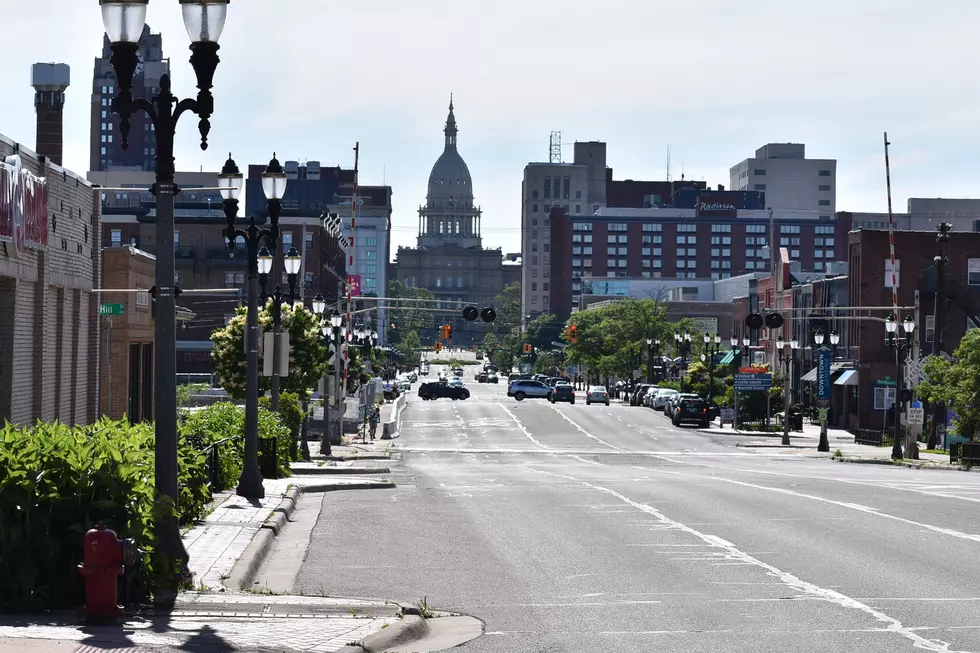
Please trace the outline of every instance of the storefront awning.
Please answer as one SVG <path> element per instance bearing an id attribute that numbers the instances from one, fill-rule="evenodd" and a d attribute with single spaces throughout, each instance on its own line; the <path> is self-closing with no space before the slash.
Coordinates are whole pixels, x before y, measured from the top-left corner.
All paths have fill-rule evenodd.
<path id="1" fill-rule="evenodd" d="M 817 379 L 817 368 L 815 367 L 801 377 L 801 382 L 815 383 Z M 831 364 L 831 374 L 833 374 L 850 367 L 851 363 L 847 362 L 836 362 Z"/>
<path id="2" fill-rule="evenodd" d="M 857 370 L 846 370 L 834 383 L 834 385 L 843 386 L 856 386 L 859 380 Z"/>
<path id="3" fill-rule="evenodd" d="M 725 355 L 717 364 L 720 365 L 729 365 L 733 362 L 735 355 L 734 350 L 729 350 Z"/>

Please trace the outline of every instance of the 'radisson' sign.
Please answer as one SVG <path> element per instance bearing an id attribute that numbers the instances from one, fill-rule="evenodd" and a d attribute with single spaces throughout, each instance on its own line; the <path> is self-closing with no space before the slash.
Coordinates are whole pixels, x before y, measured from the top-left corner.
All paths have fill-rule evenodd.
<path id="1" fill-rule="evenodd" d="M 48 239 L 47 192 L 46 180 L 35 175 L 22 167 L 20 155 L 13 155 L 0 162 L 0 241 L 13 242 L 16 255 L 22 255 L 25 246 L 40 248 L 46 247 Z"/>

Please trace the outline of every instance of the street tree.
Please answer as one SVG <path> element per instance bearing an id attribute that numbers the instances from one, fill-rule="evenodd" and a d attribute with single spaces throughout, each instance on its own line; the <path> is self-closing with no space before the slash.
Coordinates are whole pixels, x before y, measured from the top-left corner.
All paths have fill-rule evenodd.
<path id="1" fill-rule="evenodd" d="M 312 390 L 326 371 L 326 351 L 320 331 L 320 320 L 307 309 L 284 304 L 282 308 L 282 331 L 289 334 L 290 358 L 288 375 L 280 377 L 280 391 L 295 393 L 301 401 L 308 399 Z M 246 371 L 247 367 L 244 344 L 244 332 L 246 320 L 246 307 L 239 307 L 227 325 L 212 332 L 211 339 L 213 344 L 212 355 L 214 372 L 220 384 L 233 399 L 241 400 L 245 398 Z M 269 331 L 273 329 L 273 305 L 271 300 L 259 310 L 259 323 L 261 330 Z M 272 377 L 259 375 L 259 389 L 262 394 L 271 389 Z M 273 352 L 266 350 L 264 355 L 271 356 Z"/>
<path id="2" fill-rule="evenodd" d="M 411 330 L 404 334 L 398 346 L 403 355 L 403 360 L 406 367 L 412 369 L 419 365 L 420 357 L 422 346 L 421 340 L 417 331 Z"/>
<path id="3" fill-rule="evenodd" d="M 497 316 L 494 322 L 494 326 L 508 329 L 519 328 L 522 322 L 521 307 L 521 286 L 520 282 L 514 282 L 507 286 L 498 294 L 494 300 L 494 306 Z"/>
<path id="4" fill-rule="evenodd" d="M 943 403 L 955 413 L 954 428 L 960 436 L 972 439 L 980 432 L 980 329 L 972 329 L 965 334 L 955 352 L 953 362 L 937 356 L 930 357 L 923 368 L 928 380 L 919 385 L 917 389 L 920 395 L 928 401 Z"/>
<path id="5" fill-rule="evenodd" d="M 424 309 L 425 305 L 415 301 L 398 303 L 400 302 L 389 302 L 390 306 L 388 310 L 389 322 L 395 325 L 390 331 L 392 341 L 396 344 L 402 342 L 405 335 L 411 331 L 419 332 L 432 324 L 432 313 Z M 388 287 L 388 297 L 392 299 L 433 300 L 434 297 L 430 291 L 424 288 L 416 287 L 407 287 L 398 280 L 390 280 Z"/>

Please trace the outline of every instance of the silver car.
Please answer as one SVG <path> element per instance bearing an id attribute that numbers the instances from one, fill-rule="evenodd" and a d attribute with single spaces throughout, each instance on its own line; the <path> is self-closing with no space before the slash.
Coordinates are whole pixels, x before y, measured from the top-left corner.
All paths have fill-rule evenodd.
<path id="1" fill-rule="evenodd" d="M 586 401 L 587 405 L 591 405 L 593 403 L 603 403 L 607 406 L 610 406 L 609 394 L 607 390 L 604 386 L 592 386 L 587 390 Z"/>

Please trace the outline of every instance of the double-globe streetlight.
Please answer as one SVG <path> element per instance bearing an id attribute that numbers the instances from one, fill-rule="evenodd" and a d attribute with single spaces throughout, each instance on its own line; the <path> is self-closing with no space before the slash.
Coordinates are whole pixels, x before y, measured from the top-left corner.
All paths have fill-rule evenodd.
<path id="1" fill-rule="evenodd" d="M 787 356 L 785 349 L 786 343 L 781 335 L 776 338 L 775 346 L 779 362 L 784 367 L 785 371 L 783 382 L 783 426 L 782 445 L 787 446 L 791 445 L 789 433 L 789 421 L 791 397 L 791 393 L 790 389 L 793 372 L 793 366 L 795 363 L 795 352 L 800 349 L 801 344 L 798 338 L 794 336 L 790 342 L 790 351 Z"/>
<path id="2" fill-rule="evenodd" d="M 261 179 L 269 217 L 269 228 L 258 227 L 256 217 L 252 215 L 246 228 L 240 229 L 235 226 L 241 192 L 244 186 L 244 177 L 230 155 L 217 179 L 227 223 L 225 234 L 226 244 L 230 253 L 234 253 L 237 241 L 245 244 L 247 257 L 246 300 L 246 327 L 244 335 L 246 359 L 245 442 L 243 466 L 236 491 L 238 495 L 249 498 L 264 498 L 264 488 L 258 462 L 258 406 L 259 384 L 258 328 L 259 274 L 263 270 L 266 275 L 271 268 L 279 237 L 278 223 L 287 181 L 285 172 L 275 155 L 263 173 Z"/>
<path id="3" fill-rule="evenodd" d="M 674 336 L 676 350 L 679 355 L 681 360 L 679 377 L 680 392 L 683 393 L 684 389 L 684 373 L 686 366 L 687 355 L 690 354 L 692 342 L 690 333 L 686 332 L 682 334 L 678 331 L 675 331 Z"/>
<path id="4" fill-rule="evenodd" d="M 289 251 L 285 254 L 283 261 L 289 292 L 285 294 L 278 283 L 270 296 L 267 292 L 268 277 L 273 265 L 273 256 L 265 248 L 260 254 L 259 280 L 263 305 L 270 297 L 273 301 L 273 352 L 271 403 L 272 412 L 278 412 L 279 408 L 280 388 L 280 379 L 283 374 L 281 359 L 282 305 L 287 302 L 296 307 L 304 305 L 297 295 L 298 276 L 302 263 L 302 258 L 294 246 L 291 246 Z"/>
<path id="5" fill-rule="evenodd" d="M 218 63 L 219 39 L 224 27 L 229 0 L 180 0 L 183 22 L 190 40 L 190 62 L 196 75 L 198 91 L 196 98 L 178 99 L 172 94 L 170 75 L 165 73 L 160 80 L 160 91 L 150 99 L 134 98 L 132 91 L 138 60 L 139 43 L 146 21 L 147 0 L 99 0 L 106 35 L 110 43 L 110 62 L 115 72 L 117 92 L 112 101 L 112 112 L 118 115 L 122 149 L 127 150 L 132 116 L 142 110 L 152 122 L 155 147 L 155 182 L 151 190 L 156 196 L 156 264 L 154 293 L 156 306 L 155 333 L 155 486 L 159 496 L 172 504 L 171 509 L 155 511 L 154 530 L 157 541 L 156 550 L 186 577 L 188 556 L 181 539 L 175 507 L 179 499 L 176 376 L 176 341 L 174 231 L 174 197 L 178 190 L 175 184 L 174 139 L 179 117 L 188 112 L 198 115 L 202 149 L 206 149 L 214 106 L 212 93 L 213 79 Z M 163 582 L 154 598 L 159 603 L 169 603 L 176 599 L 176 589 L 171 582 Z"/>
<path id="6" fill-rule="evenodd" d="M 313 312 L 323 318 L 320 329 L 324 339 L 325 348 L 329 355 L 331 341 L 334 345 L 334 351 L 332 357 L 332 364 L 334 380 L 334 390 L 332 396 L 328 396 L 328 385 L 324 378 L 323 415 L 324 427 L 322 433 L 320 454 L 328 456 L 332 455 L 330 425 L 330 403 L 336 403 L 336 410 L 340 410 L 340 372 L 343 341 L 346 337 L 346 329 L 344 325 L 344 316 L 335 308 L 327 319 L 327 303 L 321 294 L 317 294 L 312 302 Z"/>
<path id="7" fill-rule="evenodd" d="M 912 350 L 915 344 L 914 340 L 915 322 L 911 315 L 907 315 L 901 323 L 901 334 L 899 330 L 899 323 L 896 315 L 893 313 L 888 315 L 885 322 L 886 338 L 886 343 L 889 349 L 895 352 L 896 358 L 896 379 L 894 425 L 892 459 L 903 459 L 903 453 L 901 441 L 901 423 L 903 378 L 902 353 Z M 910 457 L 917 458 L 917 452 L 910 451 Z"/>
<path id="8" fill-rule="evenodd" d="M 660 357 L 661 340 L 658 338 L 647 338 L 646 343 L 648 348 L 647 365 L 647 382 L 651 384 L 655 382 L 654 373 L 654 360 Z"/>
<path id="9" fill-rule="evenodd" d="M 721 343 L 721 336 L 716 333 L 713 337 L 710 333 L 705 332 L 703 339 L 705 347 L 705 354 L 703 359 L 708 367 L 708 392 L 707 401 L 709 406 L 709 410 L 713 410 L 713 388 L 715 359 L 720 351 Z"/>

